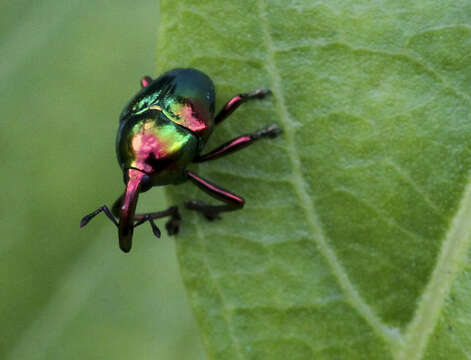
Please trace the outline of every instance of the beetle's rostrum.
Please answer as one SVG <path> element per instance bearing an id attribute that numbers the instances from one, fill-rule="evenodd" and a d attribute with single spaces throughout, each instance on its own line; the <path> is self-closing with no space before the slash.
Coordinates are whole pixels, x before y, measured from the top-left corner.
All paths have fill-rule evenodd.
<path id="1" fill-rule="evenodd" d="M 259 89 L 253 92 L 236 95 L 214 117 L 215 99 L 214 84 L 208 76 L 199 70 L 188 68 L 170 70 L 154 80 L 146 75 L 141 80 L 142 88 L 122 111 L 116 141 L 116 149 L 118 161 L 123 173 L 123 177 L 126 187 L 124 192 L 115 202 L 111 210 L 105 205 L 82 218 L 80 226 L 84 226 L 94 217 L 102 211 L 118 227 L 120 249 L 128 253 L 132 246 L 133 228 L 149 221 L 155 236 L 160 237 L 161 234 L 153 219 L 170 217 L 165 226 L 169 235 L 178 234 L 181 218 L 177 205 L 162 211 L 143 214 L 135 214 L 139 194 L 148 190 L 152 187 L 181 183 L 189 180 L 211 196 L 225 203 L 224 205 L 210 205 L 200 201 L 189 201 L 184 204 L 187 209 L 201 212 L 209 221 L 219 218 L 221 212 L 237 210 L 243 207 L 244 199 L 202 178 L 187 169 L 187 165 L 216 159 L 241 149 L 264 137 L 274 138 L 282 132 L 276 125 L 271 125 L 250 134 L 240 136 L 203 155 L 203 149 L 215 126 L 226 118 L 243 103 L 252 99 L 262 99 L 271 92 L 266 89 Z"/>

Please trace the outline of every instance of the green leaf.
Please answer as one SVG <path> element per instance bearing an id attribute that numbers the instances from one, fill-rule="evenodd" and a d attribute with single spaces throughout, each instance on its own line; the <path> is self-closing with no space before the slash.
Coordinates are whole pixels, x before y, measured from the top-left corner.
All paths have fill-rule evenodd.
<path id="1" fill-rule="evenodd" d="M 208 73 L 216 83 L 218 109 L 235 94 L 266 86 L 274 91 L 272 98 L 246 104 L 217 128 L 206 149 L 270 123 L 278 123 L 285 131 L 277 140 L 265 140 L 227 158 L 191 168 L 200 175 L 245 197 L 247 204 L 242 211 L 226 213 L 220 221 L 209 223 L 199 215 L 185 211 L 181 235 L 176 238 L 180 268 L 211 359 L 468 359 L 471 355 L 471 286 L 469 256 L 470 247 L 471 189 L 468 173 L 471 163 L 471 3 L 467 1 L 270 1 L 204 2 L 163 0 L 157 59 L 161 71 L 176 67 L 196 67 Z M 208 198 L 189 184 L 168 189 L 171 202 Z"/>

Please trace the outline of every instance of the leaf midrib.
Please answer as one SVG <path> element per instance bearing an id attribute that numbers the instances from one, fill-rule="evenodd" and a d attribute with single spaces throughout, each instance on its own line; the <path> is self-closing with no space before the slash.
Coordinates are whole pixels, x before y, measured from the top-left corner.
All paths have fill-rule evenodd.
<path id="1" fill-rule="evenodd" d="M 387 326 L 374 312 L 357 291 L 337 257 L 334 251 L 329 245 L 329 241 L 324 232 L 313 203 L 308 194 L 306 183 L 302 175 L 300 159 L 295 144 L 293 130 L 296 126 L 296 122 L 289 113 L 285 101 L 281 85 L 281 80 L 275 59 L 273 42 L 271 37 L 269 21 L 266 16 L 265 0 L 258 0 L 257 2 L 262 32 L 267 55 L 267 64 L 266 68 L 271 80 L 273 93 L 280 120 L 283 124 L 288 156 L 290 160 L 292 169 L 292 180 L 290 181 L 302 207 L 308 225 L 313 235 L 312 239 L 316 244 L 329 265 L 331 270 L 350 305 L 360 314 L 376 333 L 382 337 L 389 345 L 395 360 L 418 360 L 422 358 L 429 338 L 439 317 L 440 311 L 455 279 L 464 262 L 468 251 L 471 245 L 471 227 L 467 226 L 467 219 L 471 218 L 471 178 L 468 179 L 467 186 L 460 206 L 450 228 L 447 232 L 434 270 L 411 321 L 403 335 L 398 329 Z"/>
<path id="2" fill-rule="evenodd" d="M 263 37 L 267 55 L 267 64 L 266 69 L 271 79 L 273 95 L 276 101 L 276 108 L 283 126 L 285 138 L 287 145 L 287 152 L 291 163 L 292 171 L 292 180 L 290 181 L 301 205 L 308 225 L 312 234 L 318 235 L 312 238 L 329 264 L 332 272 L 345 295 L 346 299 L 350 304 L 381 337 L 390 345 L 398 345 L 403 341 L 397 330 L 386 325 L 381 320 L 373 311 L 369 305 L 365 302 L 353 285 L 335 253 L 329 245 L 318 217 L 308 193 L 307 186 L 302 174 L 300 159 L 295 146 L 294 135 L 294 130 L 296 123 L 288 112 L 281 86 L 281 80 L 274 56 L 274 48 L 270 32 L 270 26 L 266 14 L 265 0 L 258 0 L 258 8 Z"/>

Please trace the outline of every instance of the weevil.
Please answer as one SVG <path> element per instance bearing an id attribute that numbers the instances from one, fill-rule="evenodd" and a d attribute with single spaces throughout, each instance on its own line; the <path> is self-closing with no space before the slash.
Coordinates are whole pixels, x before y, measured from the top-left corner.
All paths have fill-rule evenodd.
<path id="1" fill-rule="evenodd" d="M 215 87 L 209 76 L 198 70 L 190 68 L 179 68 L 167 72 L 155 79 L 145 76 L 141 79 L 141 89 L 121 112 L 116 141 L 116 150 L 118 162 L 123 172 L 125 191 L 114 203 L 111 210 L 105 205 L 80 219 L 81 228 L 102 211 L 118 228 L 119 244 L 121 250 L 127 253 L 131 250 L 133 233 L 134 228 L 148 221 L 155 236 L 160 237 L 162 233 L 155 223 L 154 219 L 170 217 L 165 226 L 169 235 L 178 234 L 181 218 L 177 205 L 162 211 L 142 214 L 135 213 L 139 194 L 155 186 L 162 186 L 190 181 L 208 194 L 224 203 L 224 205 L 212 205 L 199 201 L 188 201 L 184 204 L 187 209 L 202 213 L 209 220 L 220 218 L 220 213 L 241 209 L 244 205 L 243 198 L 210 182 L 187 169 L 188 164 L 214 160 L 244 148 L 262 138 L 274 138 L 282 132 L 276 125 L 270 125 L 255 132 L 237 137 L 209 152 L 202 152 L 215 126 L 227 118 L 243 103 L 253 99 L 261 99 L 271 93 L 269 89 L 259 89 L 252 92 L 237 95 L 227 102 L 215 116 Z"/>

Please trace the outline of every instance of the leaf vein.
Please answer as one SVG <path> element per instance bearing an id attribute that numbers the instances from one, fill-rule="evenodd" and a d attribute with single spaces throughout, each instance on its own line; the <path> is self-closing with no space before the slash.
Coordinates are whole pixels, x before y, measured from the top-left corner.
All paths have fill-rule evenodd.
<path id="1" fill-rule="evenodd" d="M 413 188 L 415 192 L 421 196 L 425 202 L 433 212 L 443 220 L 445 220 L 443 213 L 439 207 L 435 203 L 427 194 L 425 190 L 421 188 L 421 186 L 415 182 L 405 169 L 404 169 L 394 161 L 390 159 L 386 159 L 386 164 L 390 165 L 393 170 L 405 181 Z"/>

